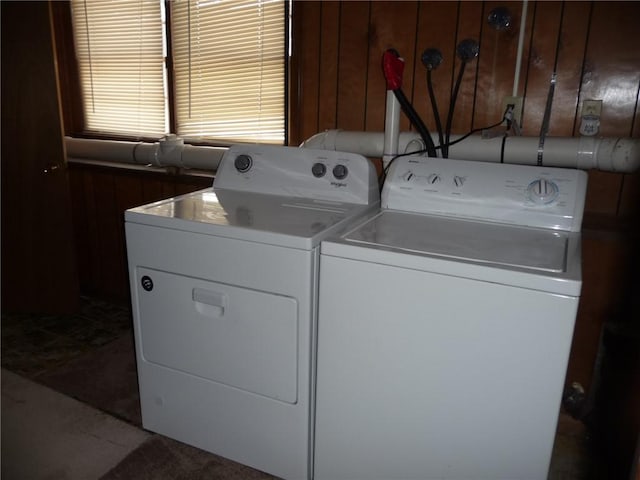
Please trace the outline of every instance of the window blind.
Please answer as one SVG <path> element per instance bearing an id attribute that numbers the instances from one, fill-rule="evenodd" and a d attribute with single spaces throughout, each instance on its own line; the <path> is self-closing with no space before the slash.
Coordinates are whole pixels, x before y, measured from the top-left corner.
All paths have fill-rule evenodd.
<path id="1" fill-rule="evenodd" d="M 177 133 L 184 137 L 206 138 L 230 142 L 284 143 L 285 18 L 285 6 L 283 0 L 174 0 L 171 4 L 173 66 Z"/>
<path id="2" fill-rule="evenodd" d="M 85 115 L 85 132 L 112 133 L 139 136 L 160 136 L 168 131 L 168 118 L 165 92 L 164 43 L 163 17 L 160 0 L 71 0 L 75 42 Z"/>

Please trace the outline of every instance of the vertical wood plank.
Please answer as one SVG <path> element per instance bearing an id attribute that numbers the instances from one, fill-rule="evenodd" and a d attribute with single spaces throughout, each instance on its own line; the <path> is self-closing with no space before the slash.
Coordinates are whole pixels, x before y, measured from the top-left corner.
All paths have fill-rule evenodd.
<path id="1" fill-rule="evenodd" d="M 360 1 L 346 1 L 341 4 L 340 44 L 338 64 L 337 124 L 337 128 L 344 130 L 351 130 L 362 131 L 365 127 L 368 55 L 369 11 L 369 3 Z"/>
<path id="2" fill-rule="evenodd" d="M 599 99 L 603 101 L 600 132 L 601 136 L 628 136 L 631 131 L 637 99 L 638 87 L 640 83 L 640 48 L 640 30 L 637 23 L 640 18 L 640 2 L 594 2 L 592 20 L 586 55 L 586 66 L 581 87 L 580 101 L 587 99 Z"/>
<path id="3" fill-rule="evenodd" d="M 132 175 L 124 172 L 114 176 L 115 197 L 114 222 L 117 227 L 114 233 L 116 244 L 112 246 L 116 263 L 115 268 L 117 276 L 117 284 L 113 286 L 114 293 L 116 298 L 122 301 L 129 301 L 129 288 L 127 259 L 125 234 L 124 225 L 124 213 L 126 209 L 143 204 L 142 183 L 139 175 Z"/>
<path id="4" fill-rule="evenodd" d="M 640 31 L 637 27 L 637 20 L 640 16 L 640 2 L 595 2 L 593 8 L 593 13 L 586 53 L 585 70 L 582 81 L 579 101 L 581 105 L 585 99 L 596 99 L 603 100 L 603 108 L 600 120 L 600 134 L 604 136 L 628 136 L 633 125 L 638 88 L 640 81 L 640 50 L 628 46 L 640 44 Z M 591 172 L 587 201 L 587 211 L 614 216 L 618 212 L 619 199 L 622 186 L 622 176 L 603 172 Z"/>
<path id="5" fill-rule="evenodd" d="M 320 51 L 320 16 L 321 4 L 317 1 L 295 1 L 293 5 L 292 16 L 293 20 L 292 73 L 296 86 L 297 96 L 292 98 L 290 105 L 292 121 L 294 128 L 289 134 L 289 141 L 290 145 L 296 145 L 318 132 L 319 85 Z"/>
<path id="6" fill-rule="evenodd" d="M 626 267 L 630 252 L 628 244 L 619 236 L 591 231 L 583 231 L 582 251 L 583 255 L 583 284 L 579 309 L 573 339 L 567 374 L 567 382 L 578 381 L 588 389 L 591 382 L 602 326 L 604 322 L 613 320 L 616 307 L 621 301 L 625 290 Z"/>
<path id="7" fill-rule="evenodd" d="M 444 128 L 451 92 L 450 81 L 452 77 L 455 60 L 450 54 L 455 48 L 455 36 L 458 17 L 458 2 L 450 2 L 428 1 L 419 3 L 419 12 L 415 59 L 416 64 L 414 73 L 412 98 L 414 106 L 432 134 L 437 134 L 435 118 L 429 97 L 427 86 L 427 76 L 426 69 L 421 61 L 422 53 L 428 48 L 438 48 L 443 54 L 443 62 L 438 68 L 432 71 L 432 83 L 441 122 Z"/>
<path id="8" fill-rule="evenodd" d="M 524 135 L 538 136 L 541 130 L 552 76 L 554 70 L 563 4 L 559 2 L 537 2 L 535 6 L 533 34 L 528 62 L 528 72 L 525 91 L 526 101 L 523 118 L 522 131 Z"/>
<path id="9" fill-rule="evenodd" d="M 318 108 L 318 131 L 336 128 L 338 65 L 340 14 L 341 2 L 321 2 L 321 40 L 319 56 L 319 85 Z"/>
<path id="10" fill-rule="evenodd" d="M 579 125 L 575 121 L 578 115 L 578 97 L 580 89 L 582 69 L 585 55 L 587 38 L 592 10 L 592 3 L 579 1 L 577 2 L 565 2 L 558 59 L 557 82 L 551 115 L 549 135 L 558 136 L 566 136 L 579 135 Z"/>
<path id="11" fill-rule="evenodd" d="M 614 216 L 617 211 L 622 184 L 622 175 L 616 173 L 591 170 L 588 173 L 589 177 L 588 181 L 587 194 L 585 202 L 585 214 L 593 214 Z"/>
<path id="12" fill-rule="evenodd" d="M 618 216 L 622 217 L 633 223 L 637 231 L 640 226 L 640 175 L 636 174 L 626 174 L 623 178 L 621 195 L 620 198 L 620 204 L 618 212 Z"/>
<path id="13" fill-rule="evenodd" d="M 89 173 L 85 172 L 83 176 L 82 194 L 86 207 L 87 236 L 89 257 L 89 270 L 86 278 L 88 283 L 82 286 L 83 291 L 87 293 L 96 293 L 100 292 L 102 285 L 102 265 L 99 246 L 100 246 L 99 222 L 103 219 L 98 217 L 94 187 L 94 181 L 93 172 Z"/>
<path id="14" fill-rule="evenodd" d="M 640 175 L 637 173 L 624 175 L 622 184 L 622 188 L 618 215 L 631 220 L 635 226 L 635 232 L 640 234 Z M 635 117 L 633 121 L 631 136 L 633 138 L 640 138 L 640 85 L 636 98 Z"/>
<path id="15" fill-rule="evenodd" d="M 95 253 L 100 266 L 100 275 L 98 287 L 99 291 L 109 298 L 119 299 L 121 279 L 121 269 L 118 262 L 121 256 L 120 238 L 118 232 L 119 226 L 117 208 L 115 200 L 114 175 L 110 173 L 97 172 L 92 175 L 93 191 L 95 206 L 95 213 L 97 224 L 97 237 Z"/>
<path id="16" fill-rule="evenodd" d="M 71 209 L 74 231 L 74 236 L 80 288 L 90 284 L 92 279 L 90 274 L 91 270 L 91 256 L 89 230 L 90 219 L 88 212 L 88 203 L 85 196 L 84 185 L 84 171 L 71 168 L 69 172 L 71 200 Z"/>
<path id="17" fill-rule="evenodd" d="M 409 99 L 413 88 L 414 56 L 417 19 L 417 2 L 400 1 L 396 2 L 374 2 L 371 5 L 370 37 L 368 67 L 366 131 L 384 131 L 386 95 L 386 84 L 382 69 L 382 58 L 385 51 L 390 48 L 395 48 L 405 60 L 402 90 Z M 401 115 L 401 130 L 408 130 L 410 125 L 405 115 Z"/>
<path id="18" fill-rule="evenodd" d="M 517 56 L 520 27 L 521 10 L 522 6 L 520 3 L 511 3 L 507 4 L 512 16 L 512 24 L 508 30 L 497 30 L 488 25 L 487 17 L 494 8 L 505 6 L 503 2 L 486 2 L 482 18 L 483 22 L 482 35 L 480 39 L 481 51 L 478 59 L 477 78 L 477 85 L 473 123 L 473 128 L 482 128 L 500 122 L 503 116 L 502 104 L 504 97 L 513 95 L 515 68 Z M 524 59 L 528 51 L 528 47 L 522 51 Z M 527 25 L 531 26 L 531 18 L 527 17 Z M 526 69 L 526 62 L 521 71 Z"/>
<path id="19" fill-rule="evenodd" d="M 152 178 L 142 178 L 142 195 L 143 203 L 149 203 L 171 197 L 175 195 L 175 189 L 173 183 L 170 182 L 164 179 Z"/>
<path id="20" fill-rule="evenodd" d="M 452 133 L 466 133 L 473 128 L 473 117 L 479 59 L 475 59 L 467 64 L 460 87 L 452 120 Z M 479 2 L 461 2 L 456 42 L 456 46 L 464 39 L 480 40 L 484 17 L 483 4 Z M 455 71 L 451 81 L 451 88 L 453 89 L 461 64 L 460 59 L 456 56 L 455 45 L 453 51 L 445 53 L 446 57 L 455 58 Z M 484 95 L 488 92 L 479 92 L 480 95 Z"/>
<path id="21" fill-rule="evenodd" d="M 190 179 L 178 180 L 175 186 L 176 191 L 176 195 L 180 195 L 189 193 L 206 188 L 211 186 L 212 182 L 210 179 L 202 177 L 203 178 L 194 178 L 196 177 Z"/>

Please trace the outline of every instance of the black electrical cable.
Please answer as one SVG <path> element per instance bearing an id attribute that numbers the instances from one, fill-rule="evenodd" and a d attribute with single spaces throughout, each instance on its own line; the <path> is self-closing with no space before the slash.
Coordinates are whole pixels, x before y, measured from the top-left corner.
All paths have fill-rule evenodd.
<path id="1" fill-rule="evenodd" d="M 452 124 L 453 116 L 454 111 L 460 86 L 466 65 L 467 61 L 463 60 L 459 71 L 450 102 L 445 131 L 445 144 L 442 153 L 443 158 L 448 158 L 448 148 Z"/>
<path id="2" fill-rule="evenodd" d="M 461 65 L 451 98 L 448 115 L 445 136 L 445 147 L 442 152 L 444 158 L 448 158 L 448 146 L 450 138 L 453 115 L 460 86 L 466 65 L 470 61 L 477 57 L 479 53 L 479 45 L 474 39 L 464 39 L 456 46 L 456 53 L 462 62 Z"/>
<path id="3" fill-rule="evenodd" d="M 436 147 L 426 126 L 413 107 L 401 89 L 397 89 L 393 90 L 394 94 L 398 100 L 403 111 L 407 116 L 412 124 L 416 129 L 424 142 L 426 149 L 425 149 L 429 157 L 437 157 Z"/>
<path id="4" fill-rule="evenodd" d="M 452 142 L 445 145 L 448 147 L 463 141 L 475 133 L 501 126 L 506 121 L 509 125 L 509 120 L 507 117 L 508 108 L 503 114 L 503 118 L 498 122 L 492 125 L 480 128 L 473 129 L 466 134 Z M 419 155 L 428 151 L 426 149 L 394 155 L 384 169 L 383 168 L 379 177 L 380 192 L 382 190 L 388 171 L 392 164 L 397 158 L 413 155 Z M 504 153 L 505 143 L 507 135 L 503 135 L 501 154 L 501 163 L 504 163 Z M 435 149 L 442 149 L 444 145 L 440 145 Z"/>
<path id="5" fill-rule="evenodd" d="M 428 92 L 434 116 L 437 130 L 438 134 L 439 143 L 439 147 L 442 152 L 443 145 L 445 144 L 444 140 L 443 131 L 436 99 L 433 87 L 432 78 L 432 70 L 427 68 L 427 84 Z"/>
<path id="6" fill-rule="evenodd" d="M 399 154 L 395 155 L 389 162 L 386 167 L 384 167 L 381 173 L 379 180 L 379 186 L 381 192 L 386 178 L 387 174 L 390 167 L 395 160 L 401 157 L 413 155 L 419 155 L 426 152 L 426 149 L 421 149 L 421 150 Z"/>
<path id="7" fill-rule="evenodd" d="M 490 126 L 479 128 L 473 129 L 466 134 L 459 138 L 453 141 L 446 144 L 447 148 L 451 146 L 461 142 L 470 136 L 476 133 L 480 132 L 484 130 L 488 130 L 499 126 L 504 122 L 504 119 L 499 122 Z"/>
<path id="8" fill-rule="evenodd" d="M 504 158 L 506 143 L 507 135 L 503 135 L 502 139 L 501 148 L 500 163 L 504 163 Z"/>
<path id="9" fill-rule="evenodd" d="M 439 145 L 441 149 L 444 144 L 444 141 L 442 125 L 433 88 L 432 75 L 432 71 L 439 67 L 439 66 L 443 61 L 443 56 L 441 50 L 434 48 L 426 48 L 421 56 L 421 60 L 427 71 L 427 88 L 438 133 Z"/>

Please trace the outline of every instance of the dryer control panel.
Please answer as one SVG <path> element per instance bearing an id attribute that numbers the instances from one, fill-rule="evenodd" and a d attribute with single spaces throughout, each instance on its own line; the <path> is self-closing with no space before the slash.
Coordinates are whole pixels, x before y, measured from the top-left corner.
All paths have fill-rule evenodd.
<path id="1" fill-rule="evenodd" d="M 225 154 L 218 169 L 214 183 L 216 190 L 220 188 L 234 190 L 294 197 L 312 198 L 360 204 L 374 203 L 378 200 L 379 190 L 376 172 L 372 163 L 365 157 L 351 153 L 291 147 L 260 145 L 233 145 Z"/>
<path id="2" fill-rule="evenodd" d="M 398 157 L 391 166 L 382 193 L 382 208 L 518 225 L 578 232 L 581 227 L 587 183 L 587 173 L 581 170 L 521 165 L 505 164 L 414 156 Z"/>

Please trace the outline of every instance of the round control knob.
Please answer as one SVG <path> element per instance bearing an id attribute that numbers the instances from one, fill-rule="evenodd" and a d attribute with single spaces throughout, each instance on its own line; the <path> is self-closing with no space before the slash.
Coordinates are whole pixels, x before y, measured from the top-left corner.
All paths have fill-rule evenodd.
<path id="1" fill-rule="evenodd" d="M 453 182 L 455 187 L 462 187 L 464 184 L 466 180 L 466 177 L 464 177 L 456 175 L 457 176 L 454 176 Z"/>
<path id="2" fill-rule="evenodd" d="M 442 180 L 441 179 L 440 175 L 436 174 L 432 174 L 427 177 L 427 183 L 433 185 L 434 185 L 440 182 Z"/>
<path id="3" fill-rule="evenodd" d="M 552 202 L 559 196 L 559 189 L 556 183 L 550 180 L 540 178 L 530 183 L 527 189 L 527 193 L 530 200 L 537 204 L 547 204 Z"/>
<path id="4" fill-rule="evenodd" d="M 241 154 L 236 157 L 234 163 L 235 168 L 239 172 L 244 173 L 251 169 L 252 165 L 252 159 L 249 155 Z"/>
<path id="5" fill-rule="evenodd" d="M 340 180 L 345 178 L 348 174 L 348 170 L 346 166 L 341 164 L 339 164 L 334 167 L 332 172 L 335 178 Z"/>
<path id="6" fill-rule="evenodd" d="M 312 173 L 315 177 L 319 178 L 324 176 L 326 173 L 327 168 L 326 168 L 325 164 L 319 162 L 312 165 Z"/>

